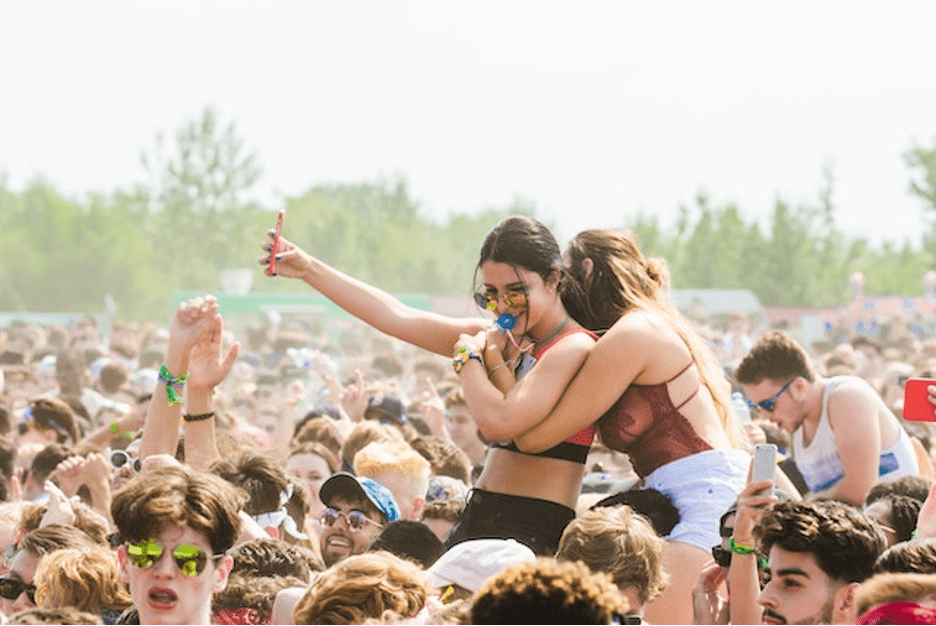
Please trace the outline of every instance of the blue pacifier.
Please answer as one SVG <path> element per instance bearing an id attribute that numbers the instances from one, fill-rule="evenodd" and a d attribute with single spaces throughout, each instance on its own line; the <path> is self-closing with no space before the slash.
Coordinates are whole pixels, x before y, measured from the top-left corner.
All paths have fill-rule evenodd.
<path id="1" fill-rule="evenodd" d="M 516 317 L 508 313 L 504 313 L 497 318 L 496 323 L 504 332 L 511 330 L 515 325 L 516 321 Z"/>

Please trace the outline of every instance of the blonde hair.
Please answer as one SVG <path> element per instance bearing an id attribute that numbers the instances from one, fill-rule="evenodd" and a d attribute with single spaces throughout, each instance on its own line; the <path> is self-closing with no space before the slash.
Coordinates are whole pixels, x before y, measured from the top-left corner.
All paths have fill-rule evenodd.
<path id="1" fill-rule="evenodd" d="M 659 537 L 649 522 L 630 508 L 624 505 L 616 507 L 604 507 L 584 513 L 569 524 L 563 533 L 556 556 L 561 561 L 581 561 L 593 570 L 608 573 L 619 588 L 633 587 L 643 604 L 662 594 L 668 582 L 668 576 L 663 569 L 663 552 L 667 541 Z"/>
<path id="2" fill-rule="evenodd" d="M 353 466 L 356 475 L 371 478 L 384 471 L 389 471 L 399 475 L 410 481 L 428 483 L 431 467 L 429 461 L 413 449 L 409 444 L 391 441 L 370 443 L 359 451 L 354 458 Z"/>
<path id="3" fill-rule="evenodd" d="M 120 571 L 114 554 L 107 548 L 95 546 L 83 548 L 67 548 L 54 551 L 40 559 L 34 578 L 37 604 L 59 607 L 73 607 L 99 616 L 105 609 L 121 611 L 132 604 L 132 599 L 124 584 L 120 580 Z"/>
<path id="4" fill-rule="evenodd" d="M 936 599 L 936 574 L 908 573 L 882 573 L 873 576 L 862 583 L 856 598 L 857 613 L 859 617 L 871 609 L 880 605 L 895 602 L 910 602 L 919 603 L 928 599 L 932 602 Z"/>
<path id="5" fill-rule="evenodd" d="M 341 560 L 314 581 L 294 609 L 294 620 L 296 624 L 363 624 L 366 620 L 379 618 L 389 611 L 404 617 L 413 617 L 422 609 L 431 593 L 431 589 L 418 566 L 387 552 L 381 551 L 350 556 Z"/>
<path id="6" fill-rule="evenodd" d="M 372 420 L 368 420 L 356 423 L 342 445 L 340 453 L 341 457 L 340 461 L 352 464 L 357 453 L 368 444 L 378 441 L 393 441 L 406 442 L 399 430 L 391 426 L 387 426 Z"/>

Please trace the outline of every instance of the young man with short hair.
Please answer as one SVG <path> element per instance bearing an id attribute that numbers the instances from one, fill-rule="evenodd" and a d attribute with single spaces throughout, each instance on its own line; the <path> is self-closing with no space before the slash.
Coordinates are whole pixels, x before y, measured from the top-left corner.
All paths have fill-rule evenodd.
<path id="1" fill-rule="evenodd" d="M 202 473 L 180 466 L 171 466 L 148 471 L 140 475 L 115 494 L 112 504 L 112 516 L 124 542 L 117 554 L 123 577 L 127 582 L 142 624 L 209 624 L 211 619 L 211 597 L 225 588 L 234 561 L 224 553 L 234 545 L 241 527 L 239 513 L 244 498 L 234 487 L 219 477 Z"/>
<path id="2" fill-rule="evenodd" d="M 860 506 L 870 488 L 880 480 L 888 480 L 919 472 L 916 457 L 910 438 L 878 394 L 864 379 L 856 376 L 839 376 L 824 378 L 816 373 L 807 354 L 792 337 L 781 331 L 773 331 L 760 338 L 734 371 L 734 377 L 744 388 L 750 406 L 762 412 L 767 419 L 793 434 L 793 459 L 814 497 L 838 498 Z"/>

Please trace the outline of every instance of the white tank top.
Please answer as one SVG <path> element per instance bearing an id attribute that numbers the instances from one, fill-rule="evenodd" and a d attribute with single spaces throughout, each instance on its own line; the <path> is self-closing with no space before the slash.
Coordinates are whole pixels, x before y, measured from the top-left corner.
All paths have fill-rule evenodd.
<path id="1" fill-rule="evenodd" d="M 826 385 L 823 391 L 821 415 L 817 429 L 809 445 L 803 446 L 803 426 L 799 427 L 793 434 L 793 454 L 795 463 L 811 491 L 817 492 L 829 489 L 843 478 L 844 472 L 838 453 L 833 433 L 828 421 L 827 408 L 828 399 L 832 391 L 845 377 L 832 377 Z M 915 453 L 910 438 L 904 429 L 898 425 L 899 435 L 896 441 L 889 447 L 881 450 L 879 469 L 879 480 L 891 480 L 902 476 L 918 474 L 918 467 Z"/>

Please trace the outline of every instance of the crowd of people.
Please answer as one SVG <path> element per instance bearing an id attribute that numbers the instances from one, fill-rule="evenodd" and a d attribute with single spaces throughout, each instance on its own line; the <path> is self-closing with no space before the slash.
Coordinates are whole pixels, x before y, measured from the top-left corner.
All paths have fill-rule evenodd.
<path id="1" fill-rule="evenodd" d="M 202 624 L 773 623 L 936 623 L 936 504 L 930 422 L 901 418 L 906 380 L 936 377 L 936 340 L 903 331 L 894 319 L 887 337 L 804 345 L 788 330 L 749 327 L 743 313 L 705 321 L 681 314 L 670 297 L 665 262 L 643 256 L 632 233 L 584 230 L 563 250 L 546 227 L 529 217 L 511 217 L 495 225 L 482 243 L 475 273 L 477 317 L 456 318 L 410 307 L 388 293 L 331 267 L 289 239 L 270 234 L 259 263 L 278 279 L 301 280 L 362 322 L 337 329 L 300 315 L 273 315 L 250 327 L 234 329 L 210 294 L 182 302 L 167 326 L 115 323 L 103 330 L 90 316 L 67 328 L 20 321 L 0 331 L 0 592 L 6 623 Z M 779 449 L 773 480 L 750 482 L 752 448 L 766 442 Z"/>

